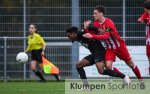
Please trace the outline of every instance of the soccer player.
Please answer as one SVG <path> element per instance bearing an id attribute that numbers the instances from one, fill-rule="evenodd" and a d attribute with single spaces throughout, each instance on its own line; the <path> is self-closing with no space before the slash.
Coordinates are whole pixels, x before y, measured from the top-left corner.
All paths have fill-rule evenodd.
<path id="1" fill-rule="evenodd" d="M 150 1 L 148 0 L 144 2 L 144 11 L 146 11 L 142 14 L 140 18 L 138 18 L 138 22 L 145 23 L 146 25 L 146 30 L 145 28 L 146 32 L 146 53 L 149 63 L 149 76 L 150 74 Z"/>
<path id="2" fill-rule="evenodd" d="M 39 65 L 41 70 L 43 71 L 42 56 L 43 55 L 44 57 L 45 46 L 46 44 L 44 40 L 37 32 L 37 26 L 33 24 L 30 24 L 29 29 L 30 36 L 29 34 L 28 39 L 28 46 L 25 52 L 26 52 L 26 53 L 31 51 L 31 68 L 32 70 L 35 74 L 36 75 L 40 78 L 40 82 L 44 82 L 46 81 L 41 72 L 38 70 L 37 65 Z M 54 75 L 57 80 L 59 80 L 59 76 L 58 75 Z"/>
<path id="3" fill-rule="evenodd" d="M 120 59 L 124 61 L 125 61 L 125 62 L 133 71 L 139 80 L 143 84 L 142 78 L 140 72 L 138 68 L 133 62 L 131 57 L 127 49 L 126 45 L 124 41 L 120 36 L 117 31 L 113 21 L 109 18 L 107 18 L 103 15 L 105 15 L 105 8 L 103 6 L 99 5 L 100 6 L 96 6 L 93 13 L 93 16 L 95 20 L 94 22 L 94 26 L 98 28 L 99 34 L 96 34 L 89 32 L 87 28 L 91 22 L 92 21 L 88 21 L 84 22 L 84 27 L 86 34 L 83 35 L 83 37 L 91 39 L 102 40 L 103 40 L 106 46 L 106 53 L 105 57 L 106 63 L 106 68 L 108 69 L 112 69 L 112 65 L 115 60 L 116 56 Z M 116 70 L 118 71 L 114 70 L 115 71 L 117 72 L 120 73 L 118 69 Z"/>
<path id="4" fill-rule="evenodd" d="M 125 74 L 116 73 L 118 72 L 113 72 L 112 70 L 108 69 L 104 69 L 104 63 L 105 59 L 104 61 L 105 55 L 105 49 L 102 44 L 99 40 L 92 39 L 88 39 L 83 37 L 83 33 L 84 34 L 86 33 L 83 31 L 78 31 L 78 28 L 76 27 L 71 27 L 66 30 L 66 34 L 70 41 L 71 40 L 72 42 L 77 41 L 79 42 L 91 52 L 91 54 L 85 57 L 80 61 L 76 65 L 76 67 L 81 79 L 83 80 L 84 85 L 88 85 L 88 84 L 85 72 L 83 68 L 83 67 L 90 66 L 94 64 L 95 64 L 99 73 L 99 74 L 112 76 L 119 77 L 125 80 L 129 85 L 130 81 L 129 77 L 124 75 Z M 95 28 L 91 27 L 91 28 L 88 29 L 96 32 Z"/>

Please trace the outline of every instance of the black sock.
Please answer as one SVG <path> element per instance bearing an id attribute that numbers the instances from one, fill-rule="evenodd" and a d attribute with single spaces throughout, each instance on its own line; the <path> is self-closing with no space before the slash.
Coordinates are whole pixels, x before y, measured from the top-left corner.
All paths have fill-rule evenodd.
<path id="1" fill-rule="evenodd" d="M 59 75 L 55 74 L 52 75 L 57 79 L 57 81 L 61 80 L 59 78 Z"/>
<path id="2" fill-rule="evenodd" d="M 42 80 L 46 80 L 45 79 L 41 73 L 36 69 L 37 70 L 33 70 L 33 71 L 35 74 L 36 75 Z"/>
<path id="3" fill-rule="evenodd" d="M 88 85 L 88 83 L 86 75 L 84 70 L 83 67 L 81 68 L 77 68 L 78 74 L 79 72 L 80 78 L 81 78 L 83 83 L 86 85 Z"/>
<path id="4" fill-rule="evenodd" d="M 115 77 L 119 77 L 123 79 L 124 77 L 125 79 L 125 75 L 123 74 L 118 73 L 108 69 L 106 69 L 105 71 L 104 69 L 103 75 L 107 75 Z"/>

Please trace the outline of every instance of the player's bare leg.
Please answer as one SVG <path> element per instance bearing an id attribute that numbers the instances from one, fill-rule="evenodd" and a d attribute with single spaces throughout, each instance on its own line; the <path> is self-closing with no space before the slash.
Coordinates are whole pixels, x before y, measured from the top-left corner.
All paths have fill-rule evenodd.
<path id="1" fill-rule="evenodd" d="M 113 61 L 106 61 L 106 66 L 105 64 L 106 68 L 107 69 L 113 70 L 112 69 L 112 67 Z"/>
<path id="2" fill-rule="evenodd" d="M 104 71 L 105 64 L 102 62 L 98 62 L 95 64 L 97 68 L 99 74 L 103 75 Z"/>
<path id="3" fill-rule="evenodd" d="M 133 63 L 132 59 L 131 59 L 127 62 L 126 63 L 133 71 L 139 80 L 140 82 L 140 88 L 143 89 L 145 88 L 145 85 L 140 72 L 138 67 Z"/>
<path id="4" fill-rule="evenodd" d="M 86 75 L 85 71 L 83 67 L 90 66 L 91 65 L 89 61 L 85 59 L 83 59 L 78 63 L 76 64 L 76 68 L 78 72 L 78 74 L 79 74 L 84 86 L 83 89 L 90 89 L 88 88 L 89 86 Z"/>
<path id="5" fill-rule="evenodd" d="M 126 63 L 133 71 L 139 80 L 142 80 L 142 77 L 138 67 L 134 64 L 132 59 L 131 59 L 127 62 Z"/>
<path id="6" fill-rule="evenodd" d="M 99 73 L 99 74 L 112 76 L 115 77 L 119 77 L 123 79 L 126 77 L 124 74 L 122 74 L 115 72 L 110 69 L 104 69 L 105 65 L 104 62 L 97 62 L 96 65 L 97 69 Z"/>
<path id="7" fill-rule="evenodd" d="M 99 74 L 112 76 L 115 77 L 125 78 L 125 75 L 123 74 L 119 74 L 121 73 L 114 72 L 110 69 L 104 69 L 105 65 L 104 62 L 96 62 L 95 64 L 99 73 Z M 83 67 L 88 66 L 90 66 L 91 65 L 89 61 L 85 59 L 82 60 L 76 65 L 78 73 L 79 73 L 81 79 L 86 79 L 85 71 L 84 71 Z"/>
<path id="8" fill-rule="evenodd" d="M 147 56 L 149 63 L 149 76 L 150 74 L 150 57 Z"/>
<path id="9" fill-rule="evenodd" d="M 83 59 L 78 63 L 76 64 L 76 68 L 79 74 L 81 79 L 82 79 L 84 84 L 86 85 L 87 84 L 88 86 L 88 83 L 86 79 L 87 79 L 85 72 L 83 68 L 83 67 L 88 66 L 90 66 L 91 65 L 89 61 L 85 59 Z"/>
<path id="10" fill-rule="evenodd" d="M 31 68 L 32 70 L 35 74 L 36 75 L 40 78 L 40 81 L 45 82 L 45 79 L 41 73 L 37 68 L 37 61 L 33 60 L 31 62 Z"/>
<path id="11" fill-rule="evenodd" d="M 132 82 L 131 81 L 128 75 L 125 75 L 124 79 L 123 83 L 125 84 L 129 84 L 128 85 Z M 113 61 L 106 61 L 106 66 L 105 64 L 106 68 L 107 69 L 112 70 L 112 65 Z M 117 72 L 118 73 L 121 75 L 124 75 L 123 73 Z M 114 70 L 114 72 L 115 72 L 115 71 Z M 125 82 L 127 83 L 124 83 Z"/>
<path id="12" fill-rule="evenodd" d="M 107 67 L 107 69 L 111 69 L 113 71 L 118 73 L 123 74 L 122 72 L 117 69 L 117 68 L 112 66 L 113 61 L 107 61 L 106 69 Z"/>

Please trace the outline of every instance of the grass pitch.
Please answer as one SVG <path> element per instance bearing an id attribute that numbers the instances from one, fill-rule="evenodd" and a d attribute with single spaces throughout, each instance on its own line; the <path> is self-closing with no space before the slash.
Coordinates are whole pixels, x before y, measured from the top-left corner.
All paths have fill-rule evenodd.
<path id="1" fill-rule="evenodd" d="M 0 82 L 0 94 L 65 94 L 65 86 L 64 82 L 48 82 L 44 83 L 34 82 Z"/>
<path id="2" fill-rule="evenodd" d="M 0 82 L 0 94 L 65 94 L 65 82 L 48 82 L 44 83 L 34 82 Z M 90 91 L 88 90 L 80 90 L 70 91 L 66 91 L 66 94 L 149 94 L 150 92 L 150 80 L 147 80 L 145 81 L 146 89 L 141 90 L 139 89 L 113 89 L 115 90 L 109 89 L 111 90 L 107 89 L 103 90 L 102 89 Z M 120 83 L 122 82 L 120 82 L 113 82 L 117 84 Z M 108 83 L 106 82 L 101 82 L 106 84 Z M 134 83 L 136 83 L 135 81 Z"/>

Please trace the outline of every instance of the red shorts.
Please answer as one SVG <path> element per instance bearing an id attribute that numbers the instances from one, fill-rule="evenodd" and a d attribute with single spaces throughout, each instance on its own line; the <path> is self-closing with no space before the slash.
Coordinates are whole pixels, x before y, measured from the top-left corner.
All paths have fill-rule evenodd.
<path id="1" fill-rule="evenodd" d="M 150 45 L 146 45 L 146 53 L 147 57 L 150 57 Z"/>
<path id="2" fill-rule="evenodd" d="M 130 55 L 127 48 L 125 44 L 121 44 L 119 48 L 115 49 L 106 49 L 105 60 L 108 61 L 115 61 L 116 57 L 116 55 L 119 59 L 124 61 L 127 62 L 131 59 Z"/>

